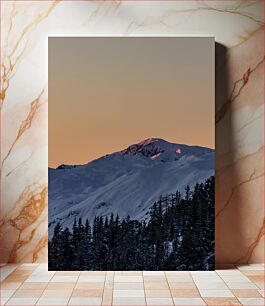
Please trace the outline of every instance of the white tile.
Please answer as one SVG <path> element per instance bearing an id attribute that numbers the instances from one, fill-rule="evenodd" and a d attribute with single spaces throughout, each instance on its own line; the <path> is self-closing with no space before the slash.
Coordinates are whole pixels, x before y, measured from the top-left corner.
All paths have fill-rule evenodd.
<path id="1" fill-rule="evenodd" d="M 202 276 L 212 276 L 216 275 L 216 272 L 214 271 L 190 271 L 190 274 L 193 276 L 199 275 Z"/>
<path id="2" fill-rule="evenodd" d="M 119 305 L 123 306 L 128 305 L 138 306 L 142 305 L 146 305 L 145 298 L 135 297 L 129 298 L 129 299 L 126 297 L 113 297 L 113 300 L 112 305 Z"/>
<path id="3" fill-rule="evenodd" d="M 182 275 L 187 274 L 185 275 L 190 275 L 190 272 L 188 271 L 164 271 L 166 275 Z"/>
<path id="4" fill-rule="evenodd" d="M 2 281 L 10 275 L 17 267 L 17 265 L 13 266 L 7 266 L 1 267 L 0 274 L 0 281 Z"/>
<path id="5" fill-rule="evenodd" d="M 78 278 L 78 276 L 67 276 L 55 275 L 51 280 L 51 282 L 76 282 Z"/>
<path id="6" fill-rule="evenodd" d="M 20 268 L 29 267 L 36 267 L 36 268 L 41 264 L 31 263 L 24 263 L 20 265 Z"/>
<path id="7" fill-rule="evenodd" d="M 244 305 L 249 305 L 247 306 L 254 305 L 264 305 L 264 299 L 262 298 L 238 298 L 239 301 Z"/>
<path id="8" fill-rule="evenodd" d="M 222 289 L 226 290 L 228 289 L 225 283 L 223 282 L 217 281 L 219 282 L 197 282 L 195 281 L 196 286 L 201 290 L 206 289 L 204 290 L 210 289 L 215 290 L 213 289 L 220 290 L 224 290 Z"/>
<path id="9" fill-rule="evenodd" d="M 104 282 L 105 280 L 105 276 L 103 275 L 80 275 L 78 279 L 78 282 Z"/>
<path id="10" fill-rule="evenodd" d="M 84 305 L 92 305 L 94 306 L 101 305 L 102 301 L 102 298 L 71 298 L 68 304 L 69 305 L 79 305 L 77 306 Z"/>
<path id="11" fill-rule="evenodd" d="M 31 274 L 31 276 L 27 278 L 25 282 L 48 282 L 52 279 L 53 275 L 47 276 L 32 276 Z"/>
<path id="12" fill-rule="evenodd" d="M 163 271 L 143 271 L 143 275 L 146 276 L 164 276 L 165 274 L 165 272 Z"/>
<path id="13" fill-rule="evenodd" d="M 12 298 L 5 304 L 8 305 L 15 305 L 17 306 L 24 305 L 28 306 L 35 305 L 38 299 L 39 298 Z"/>
<path id="14" fill-rule="evenodd" d="M 264 266 L 261 264 L 250 264 L 248 265 L 237 265 L 238 269 L 241 270 L 264 270 Z"/>
<path id="15" fill-rule="evenodd" d="M 213 290 L 205 289 L 203 290 L 198 290 L 200 291 L 200 295 L 203 297 L 234 297 L 233 293 L 229 290 Z"/>
<path id="16" fill-rule="evenodd" d="M 0 301 L 1 304 L 0 305 L 4 305 L 9 299 L 10 298 L 4 297 L 1 296 Z"/>
<path id="17" fill-rule="evenodd" d="M 113 297 L 130 297 L 128 298 L 133 297 L 145 297 L 145 295 L 144 290 L 113 290 Z"/>
<path id="18" fill-rule="evenodd" d="M 246 276 L 242 275 L 234 275 L 236 276 L 228 275 L 223 275 L 221 276 L 224 281 L 227 282 L 250 282 L 250 281 Z"/>
<path id="19" fill-rule="evenodd" d="M 144 285 L 143 282 L 135 283 L 119 283 L 116 282 L 112 285 L 114 285 L 114 289 L 117 290 L 139 290 L 144 289 Z"/>
<path id="20" fill-rule="evenodd" d="M 217 274 L 219 274 L 221 276 L 226 275 L 237 276 L 244 275 L 240 270 L 236 269 L 227 269 L 223 270 L 216 270 Z"/>
<path id="21" fill-rule="evenodd" d="M 172 276 L 168 276 L 167 274 L 167 280 L 170 282 L 193 282 L 193 280 L 190 275 L 186 275 Z"/>
<path id="22" fill-rule="evenodd" d="M 69 298 L 40 298 L 36 305 L 63 305 L 61 306 L 65 305 L 68 305 Z"/>
<path id="23" fill-rule="evenodd" d="M 258 289 L 258 287 L 252 283 L 251 282 L 247 283 L 249 282 L 226 282 L 226 286 L 227 285 L 229 289 Z"/>
<path id="24" fill-rule="evenodd" d="M 0 291 L 0 296 L 4 298 L 10 298 L 16 290 L 12 290 L 4 289 Z"/>
<path id="25" fill-rule="evenodd" d="M 114 282 L 143 282 L 143 277 L 141 276 L 115 276 L 114 278 Z"/>
<path id="26" fill-rule="evenodd" d="M 182 305 L 180 306 L 187 305 L 206 305 L 202 298 L 174 298 L 173 301 L 174 299 L 174 304 L 177 305 Z"/>
<path id="27" fill-rule="evenodd" d="M 153 306 L 160 305 L 164 305 L 168 306 L 172 305 L 173 306 L 174 304 L 172 299 L 170 298 L 146 298 L 146 301 L 147 305 Z"/>

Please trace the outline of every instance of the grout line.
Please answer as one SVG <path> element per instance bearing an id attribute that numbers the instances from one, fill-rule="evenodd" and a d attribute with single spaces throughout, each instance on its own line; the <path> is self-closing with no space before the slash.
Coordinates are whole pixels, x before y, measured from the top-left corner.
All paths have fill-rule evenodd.
<path id="1" fill-rule="evenodd" d="M 104 302 L 103 298 L 104 300 L 104 295 L 106 286 L 107 272 L 108 271 L 105 271 L 105 275 L 104 282 L 103 290 L 101 298 L 101 305 L 103 305 L 103 300 Z"/>
<path id="2" fill-rule="evenodd" d="M 75 289 L 77 285 L 79 278 L 81 274 L 81 271 L 78 275 L 77 280 L 76 279 L 75 284 L 73 288 L 69 298 L 68 297 L 67 305 L 69 305 L 69 303 L 72 297 L 73 293 L 73 292 Z"/>
<path id="3" fill-rule="evenodd" d="M 175 305 L 174 298 L 171 291 L 171 288 L 168 281 L 167 275 L 164 270 L 164 273 L 166 280 L 170 293 L 170 294 L 172 301 L 173 305 Z"/>
<path id="4" fill-rule="evenodd" d="M 144 274 L 142 270 L 141 273 L 143 283 L 143 287 L 144 295 L 145 305 L 147 305 L 147 302 L 146 289 L 145 287 Z"/>

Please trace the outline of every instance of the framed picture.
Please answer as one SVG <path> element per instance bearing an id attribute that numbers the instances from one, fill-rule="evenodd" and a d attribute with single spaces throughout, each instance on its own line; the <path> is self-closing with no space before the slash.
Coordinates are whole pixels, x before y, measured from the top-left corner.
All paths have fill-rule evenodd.
<path id="1" fill-rule="evenodd" d="M 214 99 L 214 37 L 49 37 L 49 145 L 48 196 L 49 218 L 49 270 L 214 270 L 214 219 L 215 201 L 214 162 L 215 158 Z"/>

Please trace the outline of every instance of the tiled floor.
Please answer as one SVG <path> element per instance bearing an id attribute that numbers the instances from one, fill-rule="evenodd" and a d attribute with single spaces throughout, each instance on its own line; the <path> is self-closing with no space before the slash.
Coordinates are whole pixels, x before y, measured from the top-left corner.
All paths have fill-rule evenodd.
<path id="1" fill-rule="evenodd" d="M 164 305 L 264 305 L 264 265 L 260 264 L 236 266 L 227 266 L 217 267 L 217 271 L 207 272 L 179 272 L 171 271 L 167 272 L 159 271 L 153 272 L 147 271 L 141 272 L 137 271 L 133 272 L 91 272 L 49 272 L 46 264 L 25 264 L 19 265 L 9 264 L 1 266 L 1 305 L 96 305 L 145 305 L 149 306 Z"/>

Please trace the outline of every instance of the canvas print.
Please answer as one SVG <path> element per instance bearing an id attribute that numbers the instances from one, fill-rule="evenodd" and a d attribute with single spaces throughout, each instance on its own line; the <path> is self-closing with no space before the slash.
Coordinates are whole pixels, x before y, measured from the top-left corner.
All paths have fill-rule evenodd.
<path id="1" fill-rule="evenodd" d="M 49 235 L 48 258 L 49 270 L 214 270 L 214 205 L 215 191 L 214 168 L 214 39 L 210 37 L 53 37 L 49 39 L 49 143 L 48 196 Z"/>

